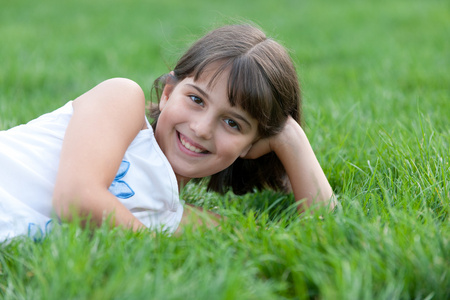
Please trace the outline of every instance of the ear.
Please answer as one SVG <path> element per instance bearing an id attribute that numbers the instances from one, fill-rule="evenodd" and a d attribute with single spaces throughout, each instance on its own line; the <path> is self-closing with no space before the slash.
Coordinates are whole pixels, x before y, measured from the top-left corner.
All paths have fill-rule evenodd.
<path id="1" fill-rule="evenodd" d="M 163 91 L 161 97 L 159 104 L 159 108 L 161 112 L 167 103 L 171 94 L 177 83 L 173 71 L 171 71 L 167 76 Z"/>

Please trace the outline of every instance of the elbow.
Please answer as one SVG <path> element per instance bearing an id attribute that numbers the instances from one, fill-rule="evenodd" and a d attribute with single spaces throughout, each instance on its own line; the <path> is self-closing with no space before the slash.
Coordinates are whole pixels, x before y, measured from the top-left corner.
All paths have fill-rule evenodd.
<path id="1" fill-rule="evenodd" d="M 320 194 L 315 196 L 309 195 L 304 196 L 296 201 L 300 204 L 296 207 L 300 215 L 306 211 L 312 214 L 316 211 L 327 212 L 333 212 L 338 204 L 337 199 L 335 195 L 330 189 L 325 193 L 318 193 Z"/>
<path id="2" fill-rule="evenodd" d="M 85 202 L 87 202 L 88 196 L 83 194 L 79 192 L 72 192 L 69 190 L 65 190 L 55 189 L 52 200 L 53 209 L 56 214 L 61 220 L 66 221 L 70 221 L 76 218 L 87 216 L 89 215 L 89 211 Z"/>
<path id="3" fill-rule="evenodd" d="M 53 196 L 52 203 L 53 209 L 57 216 L 62 220 L 72 220 L 74 216 L 78 215 L 80 214 L 78 206 L 78 203 L 72 199 L 76 199 L 73 197 L 71 197 L 66 194 L 56 193 L 55 192 Z"/>
<path id="4" fill-rule="evenodd" d="M 336 195 L 333 193 L 332 192 L 331 196 L 328 201 L 328 208 L 330 212 L 333 212 L 335 209 L 338 203 Z"/>
<path id="5" fill-rule="evenodd" d="M 335 209 L 337 205 L 337 198 L 333 191 L 332 190 L 330 185 L 326 190 L 326 192 L 322 194 L 320 198 L 321 200 L 320 202 L 323 207 L 329 212 L 333 212 Z"/>

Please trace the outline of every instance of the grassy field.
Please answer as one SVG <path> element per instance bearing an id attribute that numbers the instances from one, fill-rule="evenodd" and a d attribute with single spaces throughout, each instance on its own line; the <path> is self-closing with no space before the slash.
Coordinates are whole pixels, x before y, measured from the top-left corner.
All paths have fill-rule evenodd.
<path id="1" fill-rule="evenodd" d="M 450 5 L 446 0 L 340 1 L 204 1 L 46 0 L 40 1 L 8 0 L 1 4 L 0 15 L 0 130 L 20 124 L 58 107 L 105 79 L 118 76 L 131 78 L 140 84 L 149 98 L 152 81 L 161 74 L 167 72 L 188 44 L 201 34 L 217 25 L 250 19 L 289 48 L 296 63 L 303 90 L 305 129 L 341 204 L 335 212 L 321 220 L 317 214 L 299 219 L 292 208 L 293 197 L 266 191 L 240 197 L 207 193 L 201 185 L 189 185 L 182 195 L 185 200 L 227 216 L 220 229 L 187 228 L 182 236 L 172 237 L 105 229 L 87 230 L 75 224 L 64 224 L 40 243 L 19 239 L 0 245 L 0 299 L 385 299 L 450 299 L 450 293 L 450 125 Z"/>

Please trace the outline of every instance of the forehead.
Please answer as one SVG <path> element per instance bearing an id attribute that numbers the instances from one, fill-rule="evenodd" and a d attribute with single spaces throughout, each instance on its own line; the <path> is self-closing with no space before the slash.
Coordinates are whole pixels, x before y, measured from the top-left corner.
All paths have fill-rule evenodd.
<path id="1" fill-rule="evenodd" d="M 258 121 L 247 111 L 243 107 L 237 103 L 230 102 L 228 86 L 229 70 L 218 71 L 218 68 L 211 67 L 204 70 L 197 79 L 193 76 L 187 77 L 178 84 L 182 87 L 187 87 L 195 90 L 203 100 L 207 101 L 209 105 L 212 105 L 222 113 L 229 114 L 233 117 L 244 122 L 253 129 L 257 130 L 258 126 Z"/>
<path id="2" fill-rule="evenodd" d="M 226 90 L 228 101 L 232 107 L 236 106 L 241 108 L 261 123 L 263 127 L 270 123 L 270 116 L 273 109 L 277 104 L 273 94 L 272 87 L 265 73 L 261 71 L 261 69 L 257 62 L 249 57 L 244 56 L 225 60 L 220 60 L 200 65 L 190 74 L 194 81 L 205 83 L 211 89 L 218 85 Z"/>
<path id="3" fill-rule="evenodd" d="M 230 101 L 228 89 L 228 85 L 229 79 L 230 74 L 229 69 L 223 68 L 222 64 L 216 63 L 212 63 L 202 68 L 204 69 L 194 71 L 193 73 L 185 78 L 181 81 L 181 85 L 190 85 L 199 89 L 203 92 L 207 94 L 208 98 L 214 96 L 215 99 L 219 98 L 222 100 L 226 99 L 226 102 L 233 106 Z"/>
<path id="4" fill-rule="evenodd" d="M 229 80 L 230 74 L 230 68 L 227 63 L 221 62 L 213 62 L 196 70 L 188 77 L 192 77 L 194 81 L 199 83 L 206 84 L 208 88 L 212 90 L 217 83 L 227 86 Z M 218 86 L 221 87 L 223 86 Z"/>

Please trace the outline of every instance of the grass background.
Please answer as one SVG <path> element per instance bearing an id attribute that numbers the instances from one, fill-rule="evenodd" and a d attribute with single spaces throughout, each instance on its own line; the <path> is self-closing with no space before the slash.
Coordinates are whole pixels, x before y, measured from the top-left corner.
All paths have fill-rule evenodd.
<path id="1" fill-rule="evenodd" d="M 2 2 L 0 13 L 0 129 L 5 129 L 28 121 L 65 103 L 107 78 L 119 76 L 137 80 L 149 97 L 152 80 L 169 70 L 189 43 L 216 25 L 242 20 L 253 21 L 290 49 L 297 66 L 303 90 L 305 129 L 321 163 L 341 203 L 341 207 L 322 221 L 317 214 L 307 218 L 298 218 L 292 208 L 292 197 L 266 191 L 241 197 L 228 194 L 223 197 L 206 192 L 202 186 L 188 185 L 183 195 L 185 200 L 228 216 L 220 231 L 188 228 L 180 237 L 125 232 L 119 229 L 82 230 L 77 224 L 64 224 L 40 244 L 20 239 L 0 246 L 0 298 L 11 299 L 444 299 L 450 298 L 450 170 L 449 161 L 450 125 L 450 4 L 445 0 L 319 1 L 205 1 L 45 0 L 41 1 L 7 0 Z"/>

